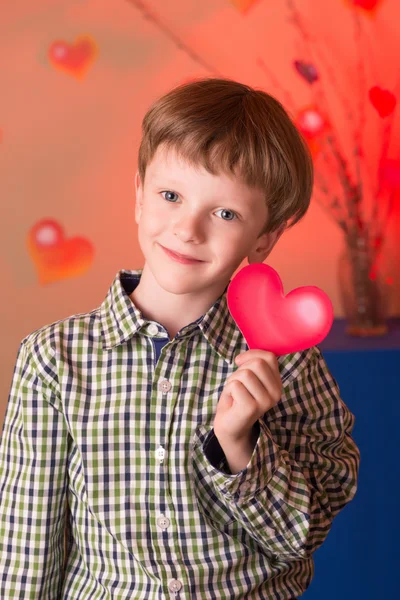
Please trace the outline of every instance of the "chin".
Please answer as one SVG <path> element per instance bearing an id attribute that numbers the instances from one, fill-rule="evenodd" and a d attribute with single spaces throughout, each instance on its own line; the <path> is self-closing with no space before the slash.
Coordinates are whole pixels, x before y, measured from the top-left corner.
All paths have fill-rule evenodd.
<path id="1" fill-rule="evenodd" d="M 173 272 L 172 269 L 167 269 L 164 265 L 156 264 L 155 268 L 151 268 L 151 272 L 159 287 L 171 293 L 187 293 L 195 290 L 200 291 L 203 285 L 203 281 L 199 280 L 199 277 L 184 272 L 180 277 L 179 273 Z"/>
<path id="2" fill-rule="evenodd" d="M 160 287 L 161 287 L 166 291 L 172 294 L 180 295 L 187 294 L 199 294 L 204 288 L 203 284 L 197 280 L 196 282 L 192 281 L 192 282 L 180 280 L 171 281 L 171 279 L 165 278 L 168 280 L 158 279 Z"/>

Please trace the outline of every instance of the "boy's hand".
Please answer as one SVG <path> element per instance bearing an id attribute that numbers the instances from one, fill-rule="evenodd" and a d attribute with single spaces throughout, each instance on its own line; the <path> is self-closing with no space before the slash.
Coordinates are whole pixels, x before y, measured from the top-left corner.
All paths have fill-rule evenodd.
<path id="1" fill-rule="evenodd" d="M 282 383 L 277 359 L 274 353 L 262 350 L 252 349 L 241 354 L 241 359 L 236 358 L 235 362 L 240 366 L 226 381 L 224 388 L 217 405 L 214 421 L 214 433 L 218 439 L 237 443 L 251 438 L 253 426 L 262 415 L 280 401 L 282 392 Z"/>

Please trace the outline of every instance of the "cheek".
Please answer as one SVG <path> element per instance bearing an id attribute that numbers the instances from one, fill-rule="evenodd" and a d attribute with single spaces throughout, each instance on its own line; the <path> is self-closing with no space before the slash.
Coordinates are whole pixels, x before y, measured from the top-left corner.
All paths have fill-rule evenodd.
<path id="1" fill-rule="evenodd" d="M 165 230 L 166 226 L 168 223 L 168 219 L 166 214 L 163 214 L 163 210 L 153 209 L 148 209 L 142 213 L 141 224 L 144 231 L 149 235 L 155 235 L 164 230 Z"/>
<path id="2" fill-rule="evenodd" d="M 244 243 L 243 236 L 241 236 L 236 232 L 224 232 L 224 234 L 219 237 L 219 244 L 221 248 L 225 254 L 229 254 L 233 260 L 240 255 L 243 250 L 245 244 Z"/>
<path id="3" fill-rule="evenodd" d="M 245 245 L 242 238 L 238 239 L 230 240 L 229 244 L 226 244 L 224 254 L 227 260 L 229 260 L 229 267 L 235 272 L 240 268 L 242 264 L 245 260 L 247 256 Z"/>

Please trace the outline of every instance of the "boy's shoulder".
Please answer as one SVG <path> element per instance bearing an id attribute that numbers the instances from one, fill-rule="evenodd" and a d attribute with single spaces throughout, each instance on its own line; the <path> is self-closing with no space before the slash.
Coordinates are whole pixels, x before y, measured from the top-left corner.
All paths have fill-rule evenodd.
<path id="1" fill-rule="evenodd" d="M 127 314 L 131 319 L 128 291 L 134 288 L 134 282 L 138 281 L 142 269 L 130 270 L 121 268 L 115 275 L 101 304 L 94 309 L 86 312 L 73 314 L 45 325 L 31 332 L 22 339 L 21 344 L 31 349 L 47 346 L 57 352 L 57 345 L 62 343 L 64 348 L 66 343 L 72 345 L 85 337 L 89 337 L 93 341 L 111 328 L 119 328 L 119 320 L 127 317 Z"/>
<path id="2" fill-rule="evenodd" d="M 32 331 L 20 341 L 15 372 L 22 376 L 29 378 L 34 376 L 46 386 L 43 391 L 47 388 L 53 393 L 50 401 L 58 408 L 60 403 L 59 392 L 59 356 L 68 361 L 73 354 L 80 355 L 81 349 L 86 347 L 88 339 L 96 340 L 101 338 L 99 323 L 99 317 L 101 306 L 88 312 L 75 314 L 42 326 Z"/>
<path id="3" fill-rule="evenodd" d="M 45 358 L 47 355 L 49 359 L 59 351 L 73 345 L 74 340 L 77 342 L 88 336 L 93 337 L 99 329 L 101 306 L 90 311 L 71 315 L 42 326 L 26 335 L 20 342 L 21 347 L 25 347 L 28 353 L 33 356 Z"/>

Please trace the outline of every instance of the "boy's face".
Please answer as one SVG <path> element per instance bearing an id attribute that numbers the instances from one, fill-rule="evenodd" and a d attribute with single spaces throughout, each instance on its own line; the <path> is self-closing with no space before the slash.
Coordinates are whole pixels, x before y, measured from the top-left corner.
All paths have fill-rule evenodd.
<path id="1" fill-rule="evenodd" d="M 248 187 L 237 178 L 223 174 L 214 176 L 201 167 L 196 168 L 181 160 L 172 148 L 168 153 L 160 146 L 146 170 L 144 186 L 136 172 L 136 205 L 135 212 L 139 241 L 146 263 L 157 283 L 165 290 L 172 293 L 204 295 L 215 300 L 224 290 L 235 271 L 247 256 L 250 263 L 264 261 L 283 231 L 264 234 L 256 239 L 267 220 L 267 207 L 262 193 Z M 202 261 L 191 264 L 183 264 L 173 259 L 164 251 L 163 247 Z"/>

